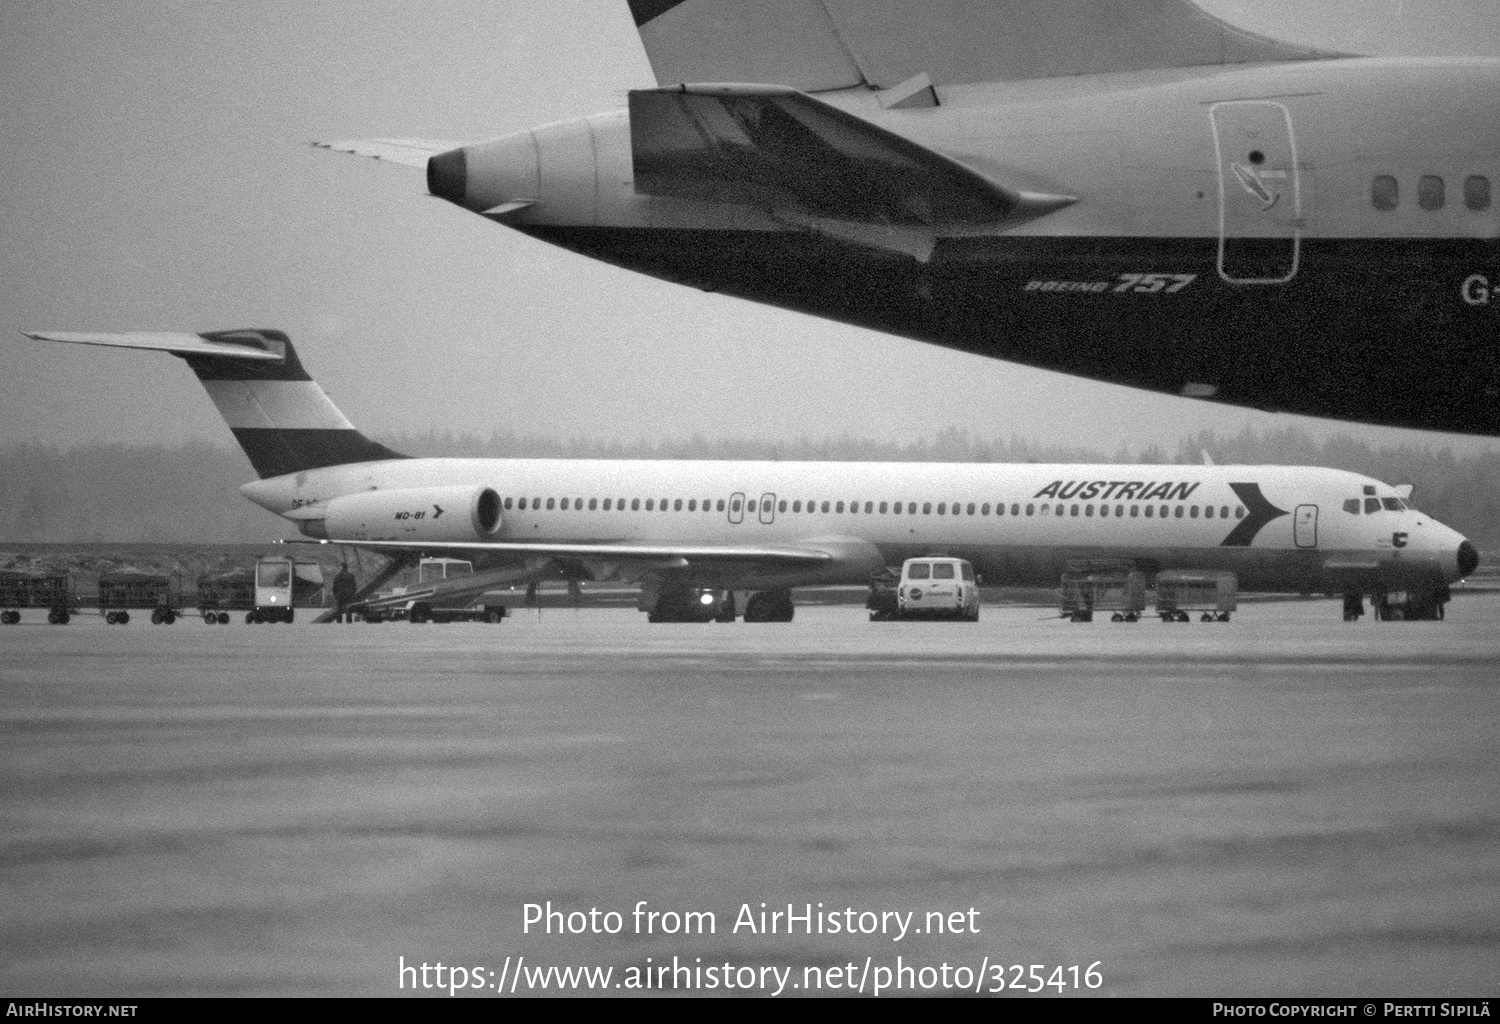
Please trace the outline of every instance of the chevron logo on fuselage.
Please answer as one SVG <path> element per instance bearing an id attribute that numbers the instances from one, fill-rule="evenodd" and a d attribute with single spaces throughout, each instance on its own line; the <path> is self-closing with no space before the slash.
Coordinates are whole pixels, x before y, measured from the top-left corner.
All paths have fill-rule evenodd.
<path id="1" fill-rule="evenodd" d="M 1229 485 L 1244 505 L 1248 511 L 1246 518 L 1240 521 L 1222 542 L 1220 546 L 1249 546 L 1262 528 L 1272 521 L 1289 513 L 1274 506 L 1263 495 L 1257 482 L 1238 482 Z"/>

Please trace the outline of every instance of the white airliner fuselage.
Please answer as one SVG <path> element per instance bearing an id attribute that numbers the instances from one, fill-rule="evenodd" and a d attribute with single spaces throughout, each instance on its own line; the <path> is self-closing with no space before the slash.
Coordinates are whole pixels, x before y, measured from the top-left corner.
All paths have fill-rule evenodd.
<path id="1" fill-rule="evenodd" d="M 660 559 L 691 554 L 685 565 L 672 567 L 692 587 L 776 588 L 821 584 L 859 584 L 909 557 L 942 552 L 967 559 L 992 583 L 1055 584 L 1069 560 L 1128 560 L 1146 567 L 1232 571 L 1246 590 L 1331 591 L 1437 587 L 1467 575 L 1465 538 L 1414 508 L 1389 485 L 1349 472 L 1308 467 L 1236 466 L 412 459 L 338 466 L 252 482 L 241 491 L 272 512 L 297 516 L 316 536 L 334 536 L 314 513 L 342 495 L 399 492 L 407 496 L 356 522 L 340 520 L 340 541 L 582 560 L 603 575 L 663 570 L 648 559 L 634 567 L 620 557 L 622 546 L 660 549 Z M 473 528 L 462 507 L 444 509 L 459 532 L 432 518 L 430 494 L 488 487 L 499 500 L 499 522 L 492 531 Z M 828 553 L 827 561 L 777 565 L 734 555 L 731 547 Z"/>
<path id="2" fill-rule="evenodd" d="M 658 619 L 679 618 L 703 591 L 754 590 L 744 616 L 766 622 L 792 618 L 792 587 L 866 583 L 909 557 L 938 554 L 967 558 L 990 583 L 1055 584 L 1071 561 L 1106 561 L 1140 570 L 1232 571 L 1246 590 L 1342 593 L 1352 601 L 1402 592 L 1417 617 L 1436 617 L 1453 582 L 1472 573 L 1479 558 L 1471 542 L 1412 507 L 1397 489 L 1356 473 L 1314 467 L 468 459 L 404 457 L 361 435 L 306 372 L 285 333 L 262 329 L 201 334 L 31 333 L 38 340 L 169 351 L 188 361 L 262 478 L 241 487 L 245 496 L 317 539 L 416 558 L 421 553 L 462 553 L 481 569 L 462 588 L 552 577 L 639 582 L 642 608 Z"/>

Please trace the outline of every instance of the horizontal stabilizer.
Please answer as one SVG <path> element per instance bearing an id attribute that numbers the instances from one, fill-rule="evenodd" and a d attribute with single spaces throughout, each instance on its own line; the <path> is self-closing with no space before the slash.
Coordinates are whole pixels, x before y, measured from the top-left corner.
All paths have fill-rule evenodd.
<path id="1" fill-rule="evenodd" d="M 401 165 L 425 169 L 430 158 L 440 153 L 462 147 L 464 143 L 447 141 L 425 140 L 371 139 L 310 143 L 316 148 L 321 148 Z"/>
<path id="2" fill-rule="evenodd" d="M 26 336 L 39 341 L 55 342 L 165 351 L 181 355 L 203 355 L 248 360 L 281 361 L 285 354 L 283 350 L 273 350 L 259 334 L 246 332 L 242 335 L 220 334 L 211 339 L 197 334 L 170 332 L 57 332 L 23 331 Z"/>
<path id="3" fill-rule="evenodd" d="M 303 367 L 286 333 L 268 329 L 239 329 L 198 334 L 182 332 L 21 332 L 33 340 L 168 352 L 183 359 L 197 376 L 256 471 L 263 478 L 334 465 L 405 458 L 359 433 Z"/>
<path id="4" fill-rule="evenodd" d="M 629 96 L 635 190 L 641 194 L 767 207 L 778 213 L 825 218 L 835 224 L 874 224 L 893 227 L 921 227 L 934 231 L 991 226 L 1036 216 L 1072 202 L 1073 198 L 1029 195 L 1007 188 L 945 156 L 796 90 L 773 86 L 715 84 L 632 91 Z"/>

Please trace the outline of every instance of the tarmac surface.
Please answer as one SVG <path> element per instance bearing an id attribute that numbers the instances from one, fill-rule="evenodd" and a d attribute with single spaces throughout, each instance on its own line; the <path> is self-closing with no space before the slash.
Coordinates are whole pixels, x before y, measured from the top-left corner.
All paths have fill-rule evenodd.
<path id="1" fill-rule="evenodd" d="M 383 995 L 634 993 L 793 995 L 822 991 L 938 995 L 982 992 L 1113 995 L 1467 997 L 1500 995 L 1500 595 L 1462 595 L 1442 623 L 1341 623 L 1337 600 L 1244 605 L 1229 624 L 1070 624 L 1039 608 L 984 606 L 980 623 L 869 623 L 859 607 L 804 607 L 788 625 L 648 625 L 639 612 L 610 609 L 526 611 L 502 624 L 295 626 L 107 625 L 87 614 L 64 626 L 0 626 L 0 989 L 6 996 Z"/>

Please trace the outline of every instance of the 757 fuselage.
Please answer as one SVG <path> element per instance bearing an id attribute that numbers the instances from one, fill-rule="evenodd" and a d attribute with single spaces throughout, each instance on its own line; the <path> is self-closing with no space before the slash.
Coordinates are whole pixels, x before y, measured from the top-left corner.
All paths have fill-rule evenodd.
<path id="1" fill-rule="evenodd" d="M 836 166 L 795 160 L 801 125 L 773 123 L 763 108 L 696 108 L 681 121 L 719 134 L 693 154 L 704 180 L 695 187 L 692 163 L 678 163 L 666 189 L 645 178 L 641 156 L 693 145 L 673 124 L 635 124 L 664 89 L 632 94 L 632 108 L 497 138 L 436 156 L 428 166 L 433 193 L 542 240 L 643 273 L 980 354 L 1120 384 L 1262 408 L 1420 428 L 1500 435 L 1500 253 L 1495 243 L 1500 162 L 1500 60 L 1351 58 L 1113 74 L 938 87 L 938 106 L 887 110 L 869 89 L 821 93 L 815 99 L 1029 199 L 987 222 L 978 213 L 946 220 L 929 209 L 851 198 L 851 182 L 888 183 L 905 171 L 883 156 Z M 705 96 L 761 87 L 700 87 Z M 740 160 L 741 179 L 722 178 Z"/>

